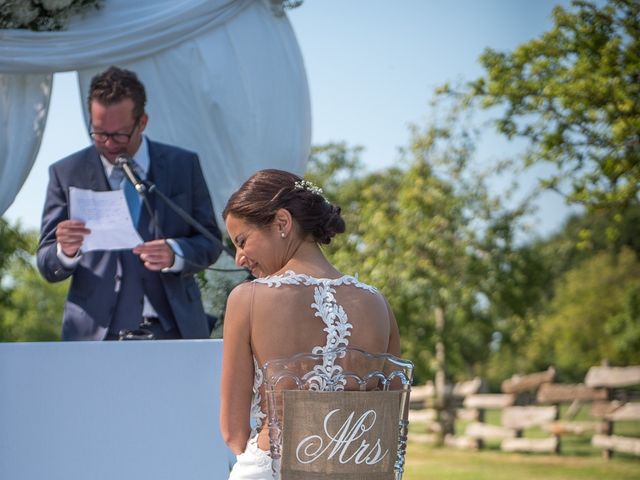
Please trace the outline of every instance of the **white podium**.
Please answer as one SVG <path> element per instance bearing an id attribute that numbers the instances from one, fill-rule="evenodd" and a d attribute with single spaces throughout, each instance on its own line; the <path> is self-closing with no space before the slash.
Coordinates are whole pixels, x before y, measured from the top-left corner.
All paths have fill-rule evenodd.
<path id="1" fill-rule="evenodd" d="M 222 480 L 227 478 L 232 455 L 223 442 L 219 432 L 219 388 L 222 347 L 222 340 L 29 343 L 0 344 L 0 479 L 15 480 L 135 480 L 154 479 Z"/>

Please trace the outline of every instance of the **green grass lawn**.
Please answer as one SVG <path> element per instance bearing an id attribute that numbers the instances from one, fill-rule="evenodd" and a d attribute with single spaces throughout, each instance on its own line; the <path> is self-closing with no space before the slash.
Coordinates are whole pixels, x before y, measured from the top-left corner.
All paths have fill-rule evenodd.
<path id="1" fill-rule="evenodd" d="M 636 457 L 617 455 L 612 460 L 604 460 L 596 450 L 589 456 L 525 454 L 506 453 L 490 448 L 478 452 L 457 450 L 448 448 L 437 448 L 410 443 L 407 450 L 404 480 L 571 480 L 640 480 L 640 459 Z"/>
<path id="2" fill-rule="evenodd" d="M 439 448 L 423 444 L 409 443 L 407 451 L 404 480 L 599 480 L 640 480 L 640 457 L 616 453 L 610 461 L 603 458 L 602 451 L 591 446 L 590 436 L 576 436 L 568 435 L 561 438 L 561 454 L 519 454 L 500 451 L 500 441 L 485 441 L 485 447 L 480 451 L 459 450 L 447 447 Z M 615 428 L 615 434 L 636 437 L 640 437 L 640 422 L 618 422 Z M 549 435 L 538 428 L 526 430 L 525 437 L 541 437 Z M 499 412 L 489 411 L 486 419 L 487 423 L 500 424 Z M 409 431 L 418 432 L 426 431 L 422 425 L 411 423 Z M 465 422 L 456 422 L 456 430 L 459 435 L 464 432 Z M 581 411 L 576 420 L 586 420 L 589 418 Z"/>

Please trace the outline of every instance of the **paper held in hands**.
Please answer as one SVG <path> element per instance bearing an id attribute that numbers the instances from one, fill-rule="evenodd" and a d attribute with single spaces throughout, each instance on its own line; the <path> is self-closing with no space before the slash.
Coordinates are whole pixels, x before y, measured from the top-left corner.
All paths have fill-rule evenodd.
<path id="1" fill-rule="evenodd" d="M 110 250 L 131 249 L 143 242 L 133 223 L 123 190 L 105 191 L 96 191 L 71 187 L 69 191 L 70 207 L 70 219 L 83 221 L 91 233 L 85 237 L 82 247 L 83 252 L 95 250 Z"/>

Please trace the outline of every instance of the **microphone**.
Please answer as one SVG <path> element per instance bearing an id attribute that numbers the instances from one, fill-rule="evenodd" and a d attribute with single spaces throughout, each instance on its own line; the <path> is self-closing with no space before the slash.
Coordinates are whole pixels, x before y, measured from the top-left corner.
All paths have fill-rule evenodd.
<path id="1" fill-rule="evenodd" d="M 124 155 L 120 155 L 115 159 L 115 164 L 118 168 L 122 168 L 127 178 L 131 183 L 134 187 L 138 193 L 143 194 L 146 192 L 147 188 L 141 179 L 137 175 L 132 167 L 132 160 L 128 157 Z"/>

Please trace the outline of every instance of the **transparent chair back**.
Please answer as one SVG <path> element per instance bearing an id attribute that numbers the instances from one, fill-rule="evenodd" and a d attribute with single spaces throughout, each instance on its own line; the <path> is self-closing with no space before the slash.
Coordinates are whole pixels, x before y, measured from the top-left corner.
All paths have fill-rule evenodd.
<path id="1" fill-rule="evenodd" d="M 263 367 L 265 390 L 268 406 L 268 421 L 271 455 L 273 459 L 274 478 L 284 480 L 308 480 L 334 478 L 345 480 L 365 479 L 372 480 L 401 480 L 404 469 L 408 424 L 407 417 L 413 369 L 412 362 L 387 354 L 372 354 L 356 348 L 345 347 L 322 353 L 298 354 L 288 358 L 269 361 Z"/>

